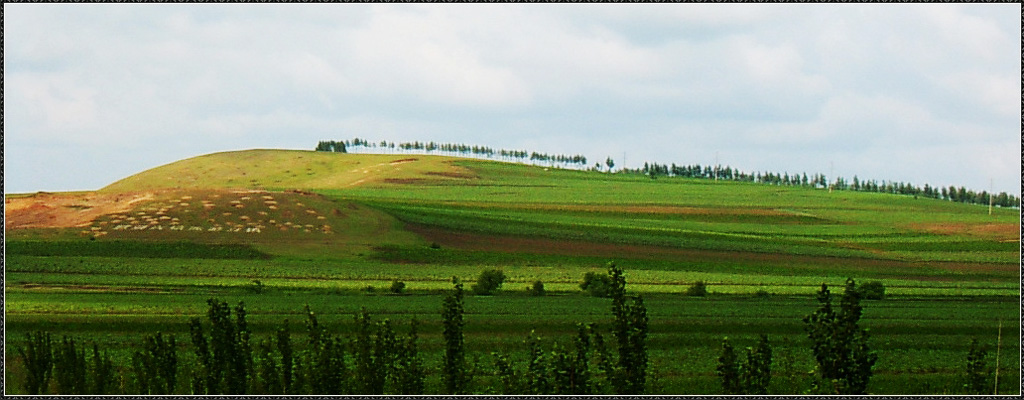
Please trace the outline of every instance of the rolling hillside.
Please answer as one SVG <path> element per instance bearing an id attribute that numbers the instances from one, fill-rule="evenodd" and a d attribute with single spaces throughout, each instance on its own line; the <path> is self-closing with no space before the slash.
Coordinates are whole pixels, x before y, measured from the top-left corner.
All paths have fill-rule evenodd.
<path id="1" fill-rule="evenodd" d="M 708 273 L 834 276 L 856 273 L 876 277 L 949 280 L 969 275 L 981 280 L 1009 279 L 1017 273 L 1019 227 L 1017 210 L 999 209 L 991 217 L 983 207 L 905 196 L 728 182 L 676 178 L 653 180 L 643 177 L 424 155 L 372 155 L 280 150 L 250 150 L 203 155 L 158 167 L 113 183 L 92 195 L 114 196 L 132 201 L 108 213 L 75 219 L 76 234 L 100 239 L 183 240 L 218 243 L 249 243 L 273 254 L 355 254 L 392 263 L 521 266 L 552 255 L 564 257 L 559 261 L 579 265 L 586 257 L 623 258 L 628 267 Z M 71 206 L 61 210 L 83 215 L 84 209 Z M 444 252 L 431 251 L 430 242 L 446 248 Z"/>
<path id="2" fill-rule="evenodd" d="M 205 155 L 154 168 L 90 193 L 43 193 L 7 197 L 5 307 L 8 359 L 16 360 L 15 345 L 37 330 L 73 336 L 111 350 L 121 365 L 129 365 L 140 335 L 162 332 L 188 343 L 187 316 L 202 316 L 211 297 L 245 303 L 254 335 L 262 340 L 283 328 L 304 342 L 303 308 L 308 305 L 331 331 L 352 332 L 353 313 L 367 310 L 382 319 L 424 321 L 422 353 L 431 366 L 440 364 L 444 346 L 438 311 L 455 277 L 468 284 L 488 269 L 501 269 L 508 278 L 495 296 L 468 296 L 465 305 L 468 351 L 487 365 L 492 350 L 507 351 L 524 361 L 529 354 L 522 339 L 528 335 L 568 344 L 581 322 L 608 326 L 608 302 L 579 289 L 584 273 L 602 273 L 610 260 L 624 269 L 630 293 L 643 295 L 651 313 L 650 359 L 665 387 L 651 393 L 721 394 L 721 383 L 714 373 L 724 337 L 734 338 L 739 349 L 768 332 L 779 353 L 777 385 L 774 394 L 809 388 L 806 374 L 814 365 L 802 319 L 815 308 L 815 294 L 823 283 L 841 288 L 847 278 L 884 284 L 886 298 L 866 303 L 863 323 L 872 330 L 872 346 L 881 352 L 869 394 L 961 394 L 964 359 L 971 338 L 1000 346 L 1000 393 L 1016 393 L 1019 371 L 1016 319 L 1019 314 L 1019 210 L 997 209 L 908 196 L 683 178 L 660 178 L 557 169 L 441 156 L 344 154 L 303 151 L 252 150 Z M 5 371 L 8 382 L 25 381 L 21 361 Z M 707 296 L 684 296 L 699 281 L 707 286 Z M 438 373 L 430 372 L 428 393 L 440 393 Z M 526 288 L 540 281 L 547 294 L 537 297 Z M 390 290 L 402 281 L 405 293 Z M 174 393 L 189 393 L 185 383 Z"/>
<path id="3" fill-rule="evenodd" d="M 249 150 L 217 153 L 190 158 L 142 172 L 116 182 L 100 190 L 109 193 L 164 189 L 270 189 L 274 190 L 293 189 L 338 189 L 356 186 L 372 182 L 389 181 L 397 182 L 420 179 L 444 180 L 471 176 L 464 169 L 451 165 L 455 158 L 441 157 L 421 157 L 405 155 L 359 155 L 304 151 L 274 150 Z"/>

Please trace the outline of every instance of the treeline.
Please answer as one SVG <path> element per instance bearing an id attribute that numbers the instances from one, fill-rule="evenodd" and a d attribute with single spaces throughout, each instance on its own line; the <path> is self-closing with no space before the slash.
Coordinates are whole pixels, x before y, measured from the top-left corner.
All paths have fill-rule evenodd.
<path id="1" fill-rule="evenodd" d="M 991 194 L 986 191 L 976 192 L 962 187 L 934 187 L 927 184 L 921 187 L 909 183 L 888 181 L 862 180 L 856 176 L 850 181 L 842 177 L 836 177 L 831 183 L 824 174 L 812 174 L 814 175 L 765 172 L 748 173 L 729 167 L 702 166 L 698 164 L 690 165 L 664 165 L 656 163 L 645 163 L 642 169 L 621 169 L 621 173 L 646 175 L 652 178 L 665 177 L 677 177 L 724 180 L 760 183 L 779 186 L 797 186 L 836 190 L 845 190 L 917 196 L 963 203 L 987 205 L 991 202 L 995 206 L 1007 208 L 1020 206 L 1020 198 L 1005 192 Z"/>
<path id="2" fill-rule="evenodd" d="M 419 351 L 418 322 L 411 320 L 406 335 L 400 335 L 387 318 L 376 323 L 365 309 L 353 316 L 355 329 L 345 338 L 326 331 L 307 304 L 304 340 L 294 340 L 285 327 L 266 338 L 256 338 L 249 327 L 244 302 L 231 309 L 227 303 L 210 298 L 205 322 L 193 317 L 188 324 L 190 346 L 181 346 L 175 336 L 145 336 L 125 366 L 113 363 L 108 351 L 80 345 L 74 338 L 64 337 L 58 342 L 45 332 L 31 333 L 17 352 L 23 368 L 21 385 L 26 394 L 153 395 L 185 394 L 200 395 L 382 395 L 420 395 L 426 392 L 427 368 Z M 579 324 L 574 337 L 547 345 L 532 331 L 526 339 L 527 355 L 525 362 L 516 362 L 509 353 L 491 352 L 492 366 L 467 358 L 464 334 L 464 289 L 458 278 L 442 302 L 443 350 L 438 390 L 443 394 L 595 395 L 602 394 L 639 395 L 652 392 L 655 376 L 649 371 L 647 310 L 642 297 L 626 295 L 623 271 L 611 262 L 606 275 L 587 274 L 581 287 L 596 296 L 611 298 L 612 321 L 607 340 L 595 324 Z M 864 395 L 879 356 L 870 348 L 868 331 L 859 326 L 863 299 L 880 298 L 879 287 L 859 286 L 850 278 L 837 302 L 825 283 L 817 294 L 819 308 L 802 319 L 815 361 L 810 388 L 788 387 L 792 394 Z M 725 394 L 765 395 L 772 379 L 773 351 L 768 335 L 761 334 L 757 345 L 739 353 L 725 337 L 715 370 Z M 987 362 L 988 351 L 973 339 L 967 353 L 963 387 L 966 393 L 981 394 L 991 391 L 992 371 Z M 504 279 L 499 270 L 483 272 L 472 290 L 479 295 L 492 295 Z M 179 353 L 181 347 L 187 347 L 191 357 Z"/>
<path id="3" fill-rule="evenodd" d="M 351 145 L 344 141 L 319 141 L 315 151 L 317 151 L 347 153 L 347 147 Z"/>
<path id="4" fill-rule="evenodd" d="M 970 204 L 992 205 L 1005 208 L 1019 208 L 1021 198 L 1005 192 L 991 194 L 986 191 L 977 192 L 961 186 L 937 187 L 926 184 L 922 187 L 906 182 L 863 180 L 856 176 L 849 180 L 843 177 L 836 177 L 831 181 L 823 174 L 796 174 L 768 172 L 749 173 L 727 166 L 715 166 L 663 164 L 645 162 L 643 168 L 633 169 L 621 168 L 618 173 L 644 175 L 655 179 L 661 177 L 676 177 L 723 180 L 759 183 L 780 186 L 792 186 L 809 187 L 833 190 L 846 190 L 916 196 Z M 497 157 L 503 161 L 516 162 L 530 162 L 535 165 L 546 165 L 552 167 L 586 168 L 588 159 L 582 155 L 549 154 L 516 150 L 495 149 L 484 146 L 471 146 L 463 144 L 440 144 L 433 142 L 406 142 L 400 143 L 384 141 L 374 143 L 362 138 L 342 141 L 321 141 L 315 150 L 343 152 L 353 148 L 384 149 L 391 151 L 415 151 L 487 158 Z M 605 167 L 608 172 L 613 171 L 615 164 L 612 158 L 608 157 L 604 164 L 597 163 L 588 170 L 600 171 Z"/>
<path id="5" fill-rule="evenodd" d="M 416 151 L 426 153 L 434 153 L 485 158 L 496 158 L 511 162 L 522 162 L 529 161 L 536 165 L 540 164 L 554 167 L 559 166 L 563 167 L 586 166 L 587 157 L 580 155 L 549 154 L 519 150 L 495 149 L 491 147 L 450 143 L 422 142 L 417 141 L 400 143 L 384 141 L 376 143 L 364 139 L 356 138 L 351 140 L 339 141 L 321 141 L 315 151 L 334 151 L 339 148 L 344 152 L 349 149 L 363 148 L 370 149 L 385 149 L 389 151 Z"/>

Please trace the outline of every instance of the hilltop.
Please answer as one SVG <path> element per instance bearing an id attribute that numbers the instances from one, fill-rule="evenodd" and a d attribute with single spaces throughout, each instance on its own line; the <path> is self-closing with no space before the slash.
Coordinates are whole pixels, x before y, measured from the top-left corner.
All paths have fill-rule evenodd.
<path id="1" fill-rule="evenodd" d="M 324 189 L 340 189 L 374 182 L 387 181 L 398 182 L 417 179 L 446 179 L 470 177 L 470 173 L 464 169 L 453 165 L 457 158 L 436 156 L 389 155 L 361 155 L 292 150 L 248 150 L 216 153 L 190 158 L 148 170 L 125 178 L 102 188 L 99 192 L 112 193 L 162 189 L 267 189 L 274 190 L 297 189 L 305 190 Z"/>

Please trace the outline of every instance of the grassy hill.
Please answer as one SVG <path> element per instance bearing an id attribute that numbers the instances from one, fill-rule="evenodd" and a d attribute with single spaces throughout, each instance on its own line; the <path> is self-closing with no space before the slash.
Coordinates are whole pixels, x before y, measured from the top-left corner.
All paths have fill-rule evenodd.
<path id="1" fill-rule="evenodd" d="M 907 196 L 731 182 L 675 178 L 654 180 L 643 177 L 424 155 L 372 155 L 280 150 L 250 150 L 204 155 L 161 166 L 115 182 L 99 191 L 107 194 L 153 191 L 158 198 L 138 205 L 130 212 L 97 217 L 86 232 L 100 238 L 255 243 L 271 252 L 333 254 L 355 242 L 378 260 L 405 263 L 498 263 L 512 267 L 530 257 L 561 255 L 569 264 L 589 256 L 633 260 L 641 268 L 680 271 L 820 275 L 848 274 L 852 271 L 876 277 L 917 277 L 922 279 L 1009 278 L 1017 273 L 1019 224 L 1017 210 L 999 209 L 991 216 L 984 207 Z M 462 255 L 434 252 L 424 243 L 435 243 Z M 300 197 L 308 198 L 309 207 L 301 206 Z"/>
<path id="2" fill-rule="evenodd" d="M 363 308 L 398 322 L 411 318 L 424 321 L 422 351 L 431 371 L 439 370 L 443 342 L 437 313 L 453 276 L 470 283 L 485 269 L 502 269 L 508 278 L 498 296 L 469 296 L 466 303 L 467 349 L 486 366 L 496 348 L 526 359 L 523 338 L 532 331 L 554 341 L 569 340 L 579 323 L 608 323 L 608 299 L 590 297 L 578 288 L 582 276 L 614 260 L 625 269 L 629 292 L 644 294 L 651 315 L 651 362 L 661 376 L 666 394 L 719 394 L 722 386 L 713 372 L 724 335 L 743 348 L 761 333 L 770 333 L 782 360 L 772 393 L 791 394 L 795 387 L 808 387 L 803 372 L 814 367 L 801 321 L 815 306 L 813 295 L 822 283 L 841 287 L 846 278 L 885 283 L 887 299 L 866 303 L 864 324 L 872 329 L 872 345 L 882 353 L 869 393 L 960 393 L 967 344 L 973 336 L 992 346 L 1002 338 L 1000 393 L 1016 393 L 1019 369 L 1015 321 L 1019 314 L 1019 210 L 996 209 L 907 196 L 678 178 L 661 179 L 436 156 L 339 154 L 306 151 L 252 150 L 204 155 L 151 169 L 47 209 L 47 213 L 95 211 L 107 200 L 118 210 L 63 228 L 7 230 L 5 282 L 7 331 L 18 338 L 38 329 L 85 337 L 113 350 L 126 366 L 139 336 L 161 331 L 187 342 L 186 316 L 201 316 L 208 297 L 245 302 L 256 337 L 272 335 L 284 319 L 301 341 L 303 305 L 310 305 L 329 329 L 350 332 L 353 313 Z M 681 296 L 696 281 L 707 282 L 709 296 Z M 527 296 L 526 286 L 542 280 L 548 296 Z M 407 295 L 387 293 L 393 280 L 407 283 Z M 4 373 L 16 383 L 24 374 L 17 362 Z M 438 393 L 440 382 L 433 371 L 427 393 Z M 21 199 L 38 207 L 49 195 Z"/>
<path id="3" fill-rule="evenodd" d="M 183 189 L 335 189 L 350 187 L 377 181 L 400 181 L 414 179 L 447 179 L 464 176 L 465 172 L 450 163 L 456 159 L 445 157 L 423 157 L 404 155 L 359 155 L 306 151 L 274 150 L 248 150 L 209 154 L 183 160 L 148 170 L 113 183 L 103 188 L 100 192 L 124 192 L 173 188 Z"/>

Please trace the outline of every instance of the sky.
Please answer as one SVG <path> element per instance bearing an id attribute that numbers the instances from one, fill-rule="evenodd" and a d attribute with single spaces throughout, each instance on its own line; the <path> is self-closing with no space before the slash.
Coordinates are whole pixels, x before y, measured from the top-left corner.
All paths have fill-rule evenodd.
<path id="1" fill-rule="evenodd" d="M 638 168 L 645 162 L 711 165 L 717 162 L 745 171 L 802 172 L 946 186 L 1019 194 L 1021 135 L 1020 4 L 417 4 L 4 4 L 4 192 L 95 190 L 134 173 L 186 158 L 214 152 L 258 148 L 313 149 L 319 140 L 437 141 L 560 154 L 582 154 L 594 161 L 614 157 L 617 165 Z"/>

